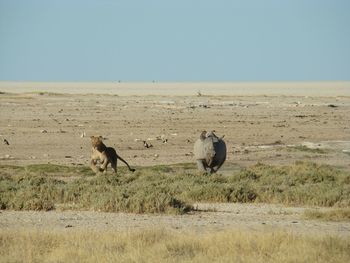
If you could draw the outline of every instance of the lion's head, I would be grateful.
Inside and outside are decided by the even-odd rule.
[[[95,148],[100,151],[103,151],[106,147],[103,143],[102,141],[103,137],[101,136],[92,136],[90,137],[91,139],[92,147]]]

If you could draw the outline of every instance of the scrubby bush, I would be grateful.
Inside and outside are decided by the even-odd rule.
[[[309,162],[296,162],[295,164],[286,166],[279,167],[261,164],[258,164],[247,169],[232,177],[232,180],[237,182],[245,182],[252,187],[257,195],[257,201],[271,203],[269,202],[298,205],[333,206],[350,206],[350,172],[342,171],[328,165],[322,165]]]
[[[327,165],[322,165],[306,162],[298,162],[292,165],[284,166],[273,166],[262,164],[258,164],[228,176],[218,175],[203,175],[198,173],[194,167],[176,165],[168,167],[159,166],[147,168],[141,168],[133,174],[125,173],[125,169],[120,169],[118,176],[112,174],[92,176],[91,172],[84,167],[76,168],[66,167],[61,170],[59,166],[33,166],[21,168],[7,166],[0,170],[0,209],[29,210],[49,210],[59,207],[63,209],[79,209],[115,212],[150,213],[186,213],[194,208],[190,205],[196,202],[255,202],[278,203],[291,205],[330,206],[346,207],[350,206],[350,174]]]

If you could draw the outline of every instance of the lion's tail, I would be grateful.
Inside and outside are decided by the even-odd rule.
[[[117,154],[116,155],[118,159],[119,159],[126,164],[129,170],[133,172],[136,170],[132,168],[131,168],[127,162],[121,157]]]

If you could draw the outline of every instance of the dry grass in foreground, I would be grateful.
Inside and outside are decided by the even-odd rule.
[[[350,262],[350,237],[344,238],[328,236],[308,236],[282,232],[262,232],[258,233],[233,231],[203,234],[187,233],[175,233],[165,230],[148,230],[129,232],[87,232],[77,231],[59,232],[7,230],[0,230],[0,246],[1,262],[202,262],[308,262]]]

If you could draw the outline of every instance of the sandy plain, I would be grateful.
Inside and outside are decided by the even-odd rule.
[[[70,165],[88,165],[90,152],[90,135],[101,135],[106,138],[105,143],[116,148],[119,153],[132,167],[194,162],[192,150],[194,142],[202,130],[215,130],[218,136],[225,136],[228,153],[227,160],[219,173],[227,174],[258,162],[270,164],[290,164],[298,160],[307,160],[334,165],[350,171],[350,82],[300,83],[123,83],[20,83],[0,82],[0,163],[22,165],[37,163],[48,163]],[[314,223],[302,220],[300,215],[303,208],[282,208],[271,205],[252,205],[228,204],[224,207],[214,204],[213,212],[182,216],[164,216],[109,214],[90,212],[24,212],[0,211],[0,225],[7,228],[32,227],[39,225],[64,229],[67,224],[83,227],[99,226],[103,222],[99,218],[106,217],[104,228],[117,226],[126,228],[155,226],[160,222],[175,229],[194,228],[198,230],[211,229],[215,230],[235,227],[253,229],[275,227],[290,230],[324,232],[350,235],[350,223]],[[305,149],[324,149],[322,153],[300,150]],[[145,149],[143,141],[153,146]],[[74,222],[67,223],[70,217]]]

